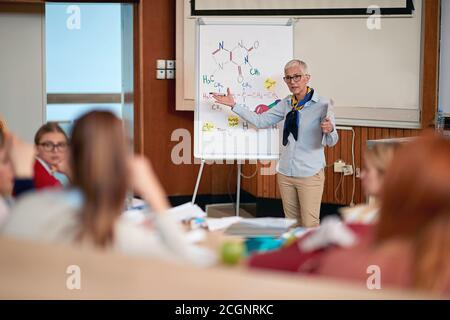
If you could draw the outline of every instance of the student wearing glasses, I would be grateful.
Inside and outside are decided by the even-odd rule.
[[[49,122],[39,128],[35,136],[35,144],[37,152],[36,160],[34,166],[34,182],[35,188],[40,189],[50,187],[60,187],[64,185],[67,185],[69,173],[67,169],[67,159],[68,139],[65,133],[57,123]]]
[[[258,128],[266,128],[283,121],[283,140],[281,148],[281,154],[277,168],[277,178],[285,215],[288,218],[298,219],[297,225],[304,227],[317,227],[320,222],[320,209],[325,177],[324,176],[325,159],[324,146],[334,146],[338,141],[338,134],[335,128],[335,120],[330,101],[319,96],[315,90],[308,86],[310,79],[307,64],[300,60],[291,60],[284,67],[284,80],[292,94],[281,100],[274,107],[263,113],[259,114],[235,102],[234,97],[228,88],[226,97],[213,93],[213,98],[219,103],[230,106],[235,113]]]

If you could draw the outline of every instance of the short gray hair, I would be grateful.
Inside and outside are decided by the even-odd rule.
[[[304,73],[305,74],[309,74],[308,70],[308,66],[304,61],[296,59],[293,59],[286,63],[284,70],[288,70],[287,69],[297,65],[301,67]]]

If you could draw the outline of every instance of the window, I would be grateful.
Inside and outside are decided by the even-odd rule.
[[[127,99],[133,91],[133,8],[131,4],[104,3],[47,3],[45,9],[46,93],[47,93],[46,120],[59,122],[68,132],[74,119],[86,112],[95,109],[109,110],[127,121],[131,139],[133,131],[133,103]]]

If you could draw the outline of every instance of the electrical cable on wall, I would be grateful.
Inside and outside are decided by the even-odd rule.
[[[234,172],[234,166],[230,168],[228,172],[227,185],[227,189],[228,195],[231,201],[232,204],[233,202],[233,208],[235,208],[235,203],[232,194],[230,190],[231,176],[232,172]],[[258,171],[258,166],[256,163],[255,167],[255,171],[249,176],[244,175],[241,171],[241,177],[248,179],[250,179],[256,176]]]
[[[356,182],[356,176],[355,157],[355,151],[354,153],[355,145],[355,132],[353,128],[352,129],[352,163],[353,169],[352,188],[352,195],[351,199],[350,206],[354,206],[355,205],[354,201]]]
[[[233,204],[233,209],[237,208],[236,207],[234,200],[230,191],[231,174],[234,172],[234,167],[236,166],[231,166],[228,172],[227,185],[227,189],[228,195],[230,199],[232,204]]]
[[[356,178],[355,155],[355,136],[356,134],[354,128],[342,127],[341,128],[337,127],[337,129],[341,130],[345,130],[352,131],[352,144],[351,148],[352,156],[352,166],[353,170],[352,175],[352,189],[351,200],[349,204],[350,206],[354,206],[355,205],[354,201],[356,185]],[[345,184],[344,173],[341,173],[341,177],[337,186],[336,185],[334,196],[335,194],[335,200],[339,203],[345,202],[344,201],[344,186]],[[338,197],[338,191],[340,187],[341,189],[341,197]],[[332,165],[332,164],[325,166],[327,167]]]
[[[341,177],[337,186],[334,193],[335,199],[338,203],[342,203],[344,200],[344,173],[341,173]],[[339,196],[337,194],[339,189],[341,189],[341,197],[337,197]]]
[[[250,179],[256,176],[256,175],[258,171],[258,166],[256,163],[255,168],[255,169],[254,173],[249,176],[244,175],[242,171],[241,172],[241,177],[248,179]]]

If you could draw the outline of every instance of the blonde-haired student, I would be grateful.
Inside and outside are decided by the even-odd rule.
[[[361,173],[361,179],[362,187],[367,197],[371,198],[368,204],[363,204],[352,207],[341,208],[340,212],[345,222],[350,223],[374,223],[378,218],[378,213],[380,204],[379,199],[386,171],[392,160],[399,143],[395,142],[384,143],[376,143],[364,153],[364,167]]]

